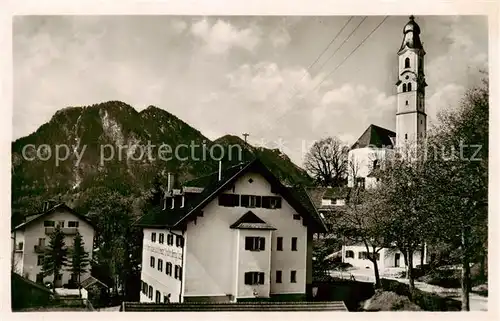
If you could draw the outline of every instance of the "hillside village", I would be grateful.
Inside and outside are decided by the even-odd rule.
[[[61,110],[35,132],[12,143],[12,294],[14,311],[73,310],[91,311],[111,309],[123,311],[386,311],[402,310],[451,311],[487,310],[488,288],[488,86],[471,88],[459,110],[445,118],[445,123],[434,132],[429,130],[425,102],[426,79],[425,52],[417,19],[412,15],[403,27],[401,47],[394,49],[398,70],[395,80],[397,109],[395,131],[372,124],[347,148],[336,137],[326,137],[316,142],[307,153],[303,169],[295,164],[279,149],[255,147],[236,136],[226,135],[212,142],[200,132],[170,113],[152,106],[140,112],[119,101]],[[110,161],[99,164],[99,144],[114,144],[119,141],[127,144],[166,143],[174,146],[186,141],[196,142],[207,149],[219,144],[228,153],[219,160],[196,161],[191,159],[168,161]],[[54,144],[78,144],[90,146],[76,166],[77,153],[57,165],[37,160],[23,161],[24,145],[41,145],[47,138]],[[443,146],[456,152],[445,160],[439,149],[429,150],[429,146]],[[469,145],[482,143],[482,150],[452,149],[465,141]],[[230,146],[242,146],[239,154],[231,154]]]

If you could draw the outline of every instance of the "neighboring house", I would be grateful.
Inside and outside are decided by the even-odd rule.
[[[180,190],[170,190],[162,205],[147,213],[138,223],[143,229],[142,287],[140,302],[191,302],[195,301],[234,302],[258,298],[267,298],[284,295],[304,297],[312,284],[312,241],[314,233],[326,233],[326,227],[304,189],[285,187],[259,160],[255,159],[184,184]]]
[[[368,259],[366,246],[362,244],[358,244],[354,245],[344,245],[342,248],[342,262],[348,263],[357,268],[368,268],[373,269],[373,263]],[[395,248],[384,248],[380,250],[377,256],[377,262],[379,270],[381,271],[385,269],[396,268],[407,268],[402,252],[399,249]],[[421,251],[416,251],[413,255],[413,268],[421,264]],[[424,251],[424,264],[428,263],[427,251]]]
[[[65,237],[65,244],[67,248],[71,248],[73,244],[73,239],[77,232],[80,233],[85,244],[85,249],[89,254],[89,259],[92,259],[92,252],[94,237],[94,225],[85,217],[64,204],[59,204],[52,206],[49,202],[45,202],[41,213],[30,215],[26,217],[24,222],[15,227],[11,232],[11,237],[13,242],[12,263],[14,272],[30,280],[38,283],[53,282],[53,275],[43,277],[41,273],[43,264],[44,252],[50,241],[50,235],[54,230],[57,225],[61,227]],[[56,280],[55,287],[60,287],[67,283],[71,278],[71,273],[66,268],[62,268],[60,279]],[[90,275],[90,271],[81,276],[82,281]]]
[[[427,127],[427,117],[425,111],[425,89],[424,60],[425,52],[420,37],[420,28],[411,15],[409,22],[403,27],[403,40],[400,48],[397,53],[398,57],[398,79],[395,85],[397,93],[396,126],[396,132],[374,125],[370,125],[351,148],[348,155],[349,162],[348,187],[359,186],[369,188],[375,186],[378,180],[377,169],[394,154],[394,150],[400,151],[413,146],[425,140]]]

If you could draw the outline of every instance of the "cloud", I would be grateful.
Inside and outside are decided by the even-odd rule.
[[[279,28],[274,30],[273,30],[270,35],[270,40],[274,48],[275,47],[283,47],[289,44],[291,40],[291,36],[285,28]]]
[[[240,48],[252,52],[260,42],[260,31],[255,28],[248,28],[240,29],[225,21],[218,19],[215,23],[211,24],[205,18],[195,23],[191,26],[191,33],[205,44],[204,48],[207,52],[215,54],[221,54],[225,53],[232,48]]]
[[[429,97],[426,101],[426,108],[429,123],[436,125],[439,123],[438,114],[444,111],[451,111],[459,107],[461,101],[464,96],[466,89],[478,85],[483,76],[480,71],[488,69],[487,42],[482,42],[480,38],[485,36],[482,32],[483,30],[477,26],[486,21],[476,21],[457,16],[449,20],[448,31],[442,39],[442,42],[448,44],[445,51],[440,55],[428,61],[426,68],[426,80],[429,85],[428,89]]]
[[[181,33],[186,30],[188,26],[186,22],[183,20],[178,19],[174,19],[173,21],[172,19],[171,25],[172,29],[177,33]]]

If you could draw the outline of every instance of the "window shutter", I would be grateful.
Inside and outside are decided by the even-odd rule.
[[[256,202],[255,206],[258,208],[262,207],[261,206],[262,201],[261,200],[261,196],[256,196]]]
[[[283,249],[283,237],[277,237],[277,251],[282,251]]]
[[[251,237],[245,237],[245,250],[251,250],[252,248],[252,244],[253,238]]]
[[[281,197],[276,197],[276,207],[274,208],[281,208],[281,204],[282,202]]]
[[[262,251],[266,250],[265,249],[265,239],[266,238],[262,237],[260,239],[259,249]]]
[[[249,195],[241,195],[241,206],[244,207],[248,207],[249,205]]]
[[[264,284],[264,274],[265,273],[261,272],[259,273],[258,274],[258,283],[260,284]]]
[[[252,273],[250,272],[246,272],[244,276],[246,286],[247,285],[251,285],[252,284],[251,280],[252,282],[251,278],[252,280]]]

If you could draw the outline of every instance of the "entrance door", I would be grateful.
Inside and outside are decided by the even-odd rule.
[[[394,266],[396,267],[400,267],[400,253],[396,253],[395,256],[395,261]]]

